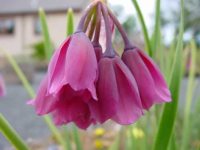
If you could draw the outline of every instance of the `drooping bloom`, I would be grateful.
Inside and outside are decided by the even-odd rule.
[[[54,55],[51,60],[48,68],[48,72],[41,85],[36,98],[32,103],[35,105],[37,113],[40,115],[43,115],[48,113],[52,113],[54,120],[57,125],[61,125],[70,122],[74,122],[81,128],[87,128],[92,121],[90,114],[89,108],[87,102],[91,99],[95,101],[97,99],[95,86],[94,86],[97,76],[97,62],[93,46],[86,35],[81,32],[74,34],[66,40],[60,48],[56,50]]]
[[[153,104],[167,102],[171,101],[171,97],[170,92],[162,74],[161,73],[159,69],[150,57],[149,57],[143,52],[137,48],[130,50],[125,50],[122,56],[122,59],[124,62],[128,67],[135,78],[139,89],[143,107],[145,109],[149,109]]]
[[[100,1],[95,1],[87,9],[81,19],[77,28],[76,32],[66,39],[59,49],[56,50],[49,64],[47,73],[41,84],[35,99],[30,102],[31,104],[35,106],[37,114],[40,115],[51,114],[56,125],[61,125],[73,122],[80,128],[85,129],[91,125],[91,124],[102,123],[110,119],[120,124],[125,125],[133,123],[141,117],[144,109],[149,109],[153,104],[158,103],[167,102],[171,100],[169,91],[163,77],[158,68],[149,57],[137,49],[134,49],[121,25],[109,9]],[[113,27],[117,27],[124,41],[125,50],[121,58],[112,45]],[[92,20],[96,17],[96,21]]]
[[[0,76],[0,96],[4,96],[5,94],[5,86],[3,78]]]
[[[99,78],[97,84],[98,101],[91,101],[90,106],[95,118],[100,122],[102,123],[109,119],[111,119],[121,124],[130,124],[136,121],[142,114],[142,107],[138,89],[134,78],[129,70],[126,66],[117,55],[113,58],[108,58],[106,57],[101,59],[99,63]]]

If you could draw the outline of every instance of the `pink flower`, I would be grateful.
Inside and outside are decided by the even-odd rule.
[[[97,62],[93,46],[86,35],[81,32],[74,34],[66,40],[63,44],[55,53],[51,60],[48,68],[48,72],[46,76],[41,84],[36,98],[31,103],[35,106],[37,114],[42,115],[52,112],[54,120],[57,125],[60,125],[71,122],[75,122],[80,128],[86,128],[92,123],[92,119],[90,115],[89,107],[87,103],[91,100],[97,100],[95,85],[96,80],[97,76]]]
[[[49,64],[47,74],[41,84],[35,99],[30,102],[35,108],[38,115],[51,114],[56,125],[61,125],[73,122],[80,128],[85,129],[92,124],[103,123],[109,119],[110,119],[120,124],[125,125],[133,123],[143,115],[143,109],[149,109],[153,104],[171,101],[170,93],[165,82],[163,77],[158,68],[149,57],[139,50],[134,48],[119,22],[108,8],[100,1],[95,1],[85,12],[78,25],[76,33],[66,39],[59,49],[56,50]],[[112,43],[112,38],[113,32],[115,25],[120,33],[124,42],[125,50],[121,59],[114,49]],[[98,21],[93,22],[92,15],[98,15],[94,17]],[[87,35],[87,31],[89,31],[89,35]]]
[[[5,86],[3,78],[0,76],[0,96],[4,96],[5,94]]]
[[[140,50],[136,48],[135,49],[129,50],[125,50],[122,56],[122,59],[124,62],[128,67],[135,78],[139,89],[140,95],[142,101],[142,105],[144,109],[148,109],[154,104],[158,103],[169,102],[171,101],[171,97],[170,92],[162,74],[161,73],[159,69],[149,56],[148,57],[145,53]]]
[[[121,124],[130,124],[136,121],[142,114],[142,108],[138,89],[134,78],[129,70],[126,66],[117,55],[113,58],[109,58],[105,57],[100,60],[99,65],[99,78],[97,84],[98,101],[90,101],[90,108],[93,113],[93,117],[97,119],[97,121],[101,122],[102,123],[109,119],[111,119]]]

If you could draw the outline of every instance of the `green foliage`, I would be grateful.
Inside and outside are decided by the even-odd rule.
[[[187,150],[188,148],[188,144],[190,137],[191,127],[190,120],[191,106],[193,95],[195,79],[195,75],[196,59],[196,48],[195,41],[192,41],[191,44],[191,59],[189,75],[188,87],[186,97],[185,109],[184,116],[182,138],[181,146],[181,150]]]
[[[0,112],[0,131],[8,140],[16,149],[17,150],[28,150],[28,148],[26,144],[25,144],[23,140],[14,129],[5,118]]]
[[[170,88],[172,98],[172,102],[165,105],[161,118],[154,145],[154,150],[160,150],[160,149],[164,150],[168,148],[169,141],[173,134],[174,126],[175,124],[177,111],[179,98],[179,92],[182,74],[182,59],[183,39],[183,33],[184,27],[183,23],[184,21],[183,4],[183,0],[181,2],[181,18],[179,30],[179,34],[178,41],[175,53],[173,64],[171,72],[169,88]]]
[[[65,31],[67,31],[66,35],[68,36],[72,34],[74,31],[74,16],[73,11],[70,7],[70,9],[68,9],[67,14],[67,30]]]
[[[146,47],[146,49],[148,53],[152,58],[153,54],[153,53],[149,37],[146,25],[144,19],[144,18],[141,11],[139,6],[137,0],[132,0],[132,2],[135,8],[139,19],[141,24],[142,29],[144,36],[145,43]]]
[[[45,48],[44,43],[45,42],[41,41],[36,43],[35,43],[32,45],[31,46],[32,50],[33,48],[33,52],[32,56],[36,59],[41,60],[45,60],[46,58]]]
[[[45,52],[45,56],[47,60],[50,60],[51,57],[53,52],[53,47],[51,42],[49,33],[47,24],[46,17],[44,10],[41,8],[39,10],[39,16],[42,29],[42,31],[44,42]]]

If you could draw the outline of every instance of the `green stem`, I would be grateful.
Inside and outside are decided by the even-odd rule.
[[[139,19],[141,24],[144,36],[144,38],[147,50],[149,55],[152,57],[152,53],[153,55],[152,51],[149,37],[147,30],[147,29],[143,16],[139,6],[137,2],[137,0],[132,0],[133,3],[137,12],[138,16]]]
[[[82,150],[82,146],[80,141],[80,137],[79,136],[77,127],[74,125],[73,126],[73,134],[76,146],[76,150]]]
[[[2,114],[0,114],[0,130],[2,133],[13,146],[18,150],[28,150],[28,148],[26,144],[25,144],[23,140],[18,134],[11,126],[7,120],[6,120]]]
[[[52,45],[48,30],[47,22],[46,20],[46,16],[44,11],[41,7],[39,10],[39,16],[42,29],[43,38],[44,38],[45,54],[47,60],[49,61],[51,58],[53,51],[53,45]]]
[[[67,26],[66,30],[67,28],[66,32],[67,30],[66,35],[68,36],[72,34],[73,34],[74,30],[74,22],[73,24],[74,20],[74,16],[73,11],[70,7],[67,12]]]

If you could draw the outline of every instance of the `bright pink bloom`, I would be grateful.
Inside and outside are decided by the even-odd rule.
[[[97,84],[98,101],[91,101],[90,106],[91,111],[96,119],[98,121],[102,123],[109,119],[112,119],[118,123],[123,124],[130,124],[136,121],[142,114],[142,108],[138,89],[134,78],[129,70],[126,66],[120,59],[117,55],[116,57],[112,58],[107,58],[105,57],[100,60],[99,65],[99,78]]]
[[[61,47],[57,50],[52,58],[48,68],[48,72],[46,76],[40,86],[37,96],[35,100],[31,102],[35,105],[37,114],[42,115],[49,113],[53,113],[54,120],[57,125],[60,125],[71,122],[75,122],[80,128],[86,128],[92,123],[92,119],[90,116],[90,111],[87,103],[91,100],[97,100],[95,85],[96,80],[97,76],[97,62],[93,46],[86,35],[81,32],[74,34],[65,41]]]
[[[169,102],[171,101],[171,97],[170,92],[162,74],[161,73],[159,69],[149,56],[148,57],[145,53],[140,50],[136,48],[132,50],[125,50],[122,56],[122,59],[124,62],[128,67],[132,73],[136,80],[139,90],[142,103],[144,109],[148,109],[154,104],[158,103]]]
[[[5,94],[5,86],[3,78],[0,76],[0,96],[4,96]]]

